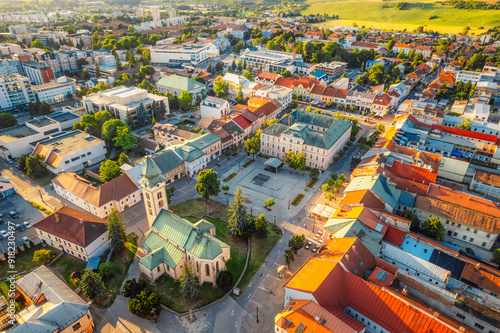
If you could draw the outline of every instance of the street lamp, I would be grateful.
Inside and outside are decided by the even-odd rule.
[[[251,206],[251,215],[253,215],[253,206]]]
[[[313,225],[313,229],[312,230],[314,234],[315,226],[315,218],[314,216]]]
[[[226,206],[228,206],[228,197],[226,195]]]
[[[276,227],[276,213],[274,216],[274,224]]]

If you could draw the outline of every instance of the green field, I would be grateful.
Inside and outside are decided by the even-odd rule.
[[[398,10],[396,1],[386,1],[374,0],[356,1],[308,0],[309,7],[303,14],[320,14],[339,15],[339,20],[318,23],[319,26],[335,26],[340,25],[351,26],[355,22],[360,27],[390,30],[405,30],[412,31],[422,25],[428,30],[438,31],[444,33],[459,33],[466,25],[471,27],[470,33],[478,34],[493,26],[500,25],[500,10],[470,10],[456,9],[451,6],[440,4],[433,0],[427,0],[409,1],[403,10]],[[481,26],[486,29],[479,29]]]

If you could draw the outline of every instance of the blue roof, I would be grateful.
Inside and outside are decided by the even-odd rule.
[[[410,237],[406,236],[401,246],[401,249],[407,252],[427,261],[429,261],[430,258],[434,249],[434,248],[421,242],[419,242],[414,239]]]
[[[314,70],[316,71],[310,73],[310,75],[314,76],[318,78],[320,78],[326,76],[326,72],[323,71],[319,69]]]
[[[94,270],[98,269],[99,264],[100,260],[100,257],[92,257],[90,258],[89,259],[87,265],[85,269],[87,270],[88,269]]]

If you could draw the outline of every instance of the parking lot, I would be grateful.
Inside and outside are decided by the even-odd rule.
[[[34,207],[27,201],[18,195],[17,194],[4,198],[0,199],[0,214],[4,214],[1,218],[5,222],[0,225],[0,230],[8,231],[8,223],[9,221],[13,223],[22,225],[26,221],[30,222],[31,225],[44,217],[44,214]],[[27,237],[35,242],[36,236],[34,228],[31,227],[22,231],[15,230],[16,246],[20,246],[23,244],[22,239],[23,237]],[[1,253],[6,252],[8,240],[4,238],[0,242],[0,249]],[[19,214],[19,218],[15,219],[9,216],[9,212],[13,210]]]

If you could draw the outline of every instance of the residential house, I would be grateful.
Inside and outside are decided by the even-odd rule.
[[[274,73],[272,73],[264,71],[259,71],[255,76],[255,82],[257,83],[261,83],[267,86],[273,86],[276,82],[276,80],[280,77],[282,77],[282,75]]]
[[[110,242],[107,231],[107,221],[89,214],[81,212],[67,206],[64,206],[55,212],[39,221],[34,226],[37,236],[43,243],[80,259],[87,261],[93,257],[98,257],[110,246]]]
[[[230,105],[228,101],[220,98],[211,96],[207,96],[201,103],[200,105],[201,117],[211,117],[219,119],[226,119],[226,117],[231,111]]]
[[[110,214],[112,209],[122,212],[127,208],[141,201],[138,187],[134,180],[130,178],[127,174],[123,174],[114,179],[96,187],[89,181],[73,173],[63,171],[52,180],[52,185],[55,192],[62,197],[88,212],[101,218],[104,218]]]

